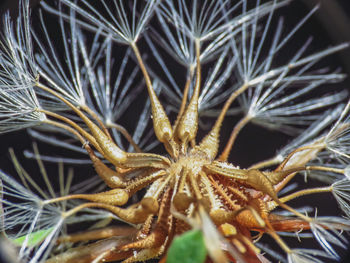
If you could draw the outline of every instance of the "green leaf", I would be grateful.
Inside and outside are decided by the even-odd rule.
[[[199,230],[191,230],[175,238],[174,239],[168,251],[166,263],[203,263],[206,258],[207,252],[204,241],[202,232]]]
[[[30,247],[31,247],[35,246],[40,243],[50,234],[53,229],[53,227],[50,228],[33,232],[27,235],[25,235],[15,239],[11,239],[11,241],[13,244],[17,246],[21,246],[25,241],[27,238],[27,246]]]

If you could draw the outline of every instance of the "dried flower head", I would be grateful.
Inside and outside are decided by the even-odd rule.
[[[278,56],[286,47],[300,27],[317,11],[317,7],[286,33],[281,19],[275,19],[277,9],[287,5],[290,1],[205,0],[188,2],[183,0],[114,1],[60,0],[55,4],[43,0],[38,14],[39,28],[31,28],[28,0],[21,0],[19,16],[15,23],[6,15],[0,53],[0,131],[5,132],[31,127],[30,133],[35,139],[84,154],[85,159],[63,158],[50,155],[40,155],[36,144],[33,152],[27,151],[26,155],[37,160],[44,185],[36,183],[19,163],[11,149],[10,153],[22,184],[0,171],[1,219],[0,229],[7,240],[19,248],[18,260],[30,262],[105,262],[122,260],[128,263],[160,258],[161,262],[179,262],[181,258],[181,243],[195,242],[197,260],[211,262],[266,262],[273,257],[293,263],[340,259],[339,249],[347,249],[347,238],[342,234],[350,229],[349,118],[350,104],[348,91],[327,92],[313,97],[315,90],[343,80],[344,74],[314,65],[323,58],[348,47],[346,43],[309,54],[310,38],[283,63],[278,63]],[[294,136],[293,140],[277,152],[276,156],[244,168],[229,160],[229,156],[240,132],[250,122]],[[304,210],[293,207],[290,201],[300,198],[308,202],[308,197],[317,193],[335,197],[344,216],[317,216],[317,205],[307,203],[312,208]],[[72,172],[66,176],[61,162],[90,164],[104,185],[95,178],[71,188]],[[221,135],[225,116],[237,112],[244,115],[233,128],[228,140]],[[299,189],[290,181],[301,175],[317,179],[326,185]],[[319,249],[296,248],[288,242],[291,237],[297,240],[311,237],[318,243]],[[59,163],[59,189],[49,180],[55,176],[45,171],[44,160]],[[47,22],[48,13],[58,19],[59,36],[52,33]],[[283,255],[279,255],[263,244],[264,236],[269,236]],[[138,117],[121,126],[123,117],[128,111]],[[180,65],[183,71],[182,83],[172,69]],[[209,125],[203,122],[202,116],[215,116],[215,121]],[[157,144],[162,144],[164,151],[150,152]],[[137,103],[145,103],[141,111],[134,110]],[[206,134],[199,140],[202,127],[207,127]],[[169,60],[179,63],[174,67]],[[147,46],[140,49],[140,42]]]

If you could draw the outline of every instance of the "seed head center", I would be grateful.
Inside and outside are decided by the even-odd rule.
[[[211,162],[208,157],[202,154],[204,153],[193,151],[190,152],[184,155],[179,156],[178,160],[173,160],[173,163],[170,165],[169,170],[169,174],[172,174],[178,176],[182,173],[186,171],[186,173],[189,173],[193,175],[197,175],[202,169],[204,165],[210,164]]]

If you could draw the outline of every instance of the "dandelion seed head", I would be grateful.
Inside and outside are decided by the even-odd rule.
[[[1,229],[18,247],[19,259],[28,262],[90,262],[123,260],[130,263],[151,260],[162,256],[161,261],[166,261],[168,248],[176,247],[175,237],[194,229],[200,231],[202,246],[212,262],[267,262],[272,258],[294,262],[319,262],[333,258],[340,260],[340,251],[347,248],[347,238],[342,233],[350,230],[349,139],[349,104],[343,105],[349,94],[334,86],[346,76],[331,67],[319,68],[319,61],[348,47],[348,42],[312,52],[312,37],[290,51],[298,32],[318,10],[318,5],[287,30],[290,21],[278,17],[277,11],[291,2],[287,1],[175,0],[153,1],[82,1],[62,0],[54,3],[42,2],[36,15],[38,27],[30,25],[28,0],[20,1],[20,13],[16,23],[5,17],[4,35],[0,44],[0,133],[26,128],[34,139],[54,149],[40,156],[37,144],[23,153],[25,157],[36,160],[41,175],[39,184],[34,179],[37,175],[27,173],[10,149],[10,154],[21,183],[0,171]],[[245,168],[230,155],[246,126],[250,123],[288,135],[289,142],[272,157]],[[318,206],[309,195],[332,195],[345,216],[317,216]],[[86,165],[98,175],[88,180],[84,169],[79,169],[81,183],[73,187],[73,171],[66,172],[61,162],[80,167]],[[249,160],[259,148],[269,153],[280,138],[268,137],[263,148],[257,144],[249,151]],[[299,242],[311,237],[321,250],[303,248],[295,250],[293,241]],[[46,171],[44,163],[59,163],[58,174]],[[234,114],[243,117],[234,125],[226,117]],[[274,252],[265,243],[265,235],[278,247]],[[311,187],[309,178],[317,179],[323,186]],[[48,19],[58,19],[54,33]],[[302,199],[302,207],[294,208],[294,199]],[[224,134],[228,125],[233,128],[228,138]],[[68,156],[61,156],[59,149],[68,150]],[[260,136],[257,131],[251,137]]]

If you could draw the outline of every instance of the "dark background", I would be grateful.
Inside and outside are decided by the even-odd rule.
[[[277,12],[277,13],[286,17],[286,24],[292,26],[296,24],[308,11],[312,7],[317,3],[321,3],[321,9],[297,32],[298,36],[294,41],[304,42],[310,34],[314,37],[313,46],[315,50],[320,50],[328,46],[350,41],[350,0],[294,0],[291,4]],[[278,148],[284,145],[291,137],[282,134],[277,132],[272,132],[249,124],[240,134],[230,159],[242,167],[246,167],[255,162],[272,156]],[[0,169],[14,175],[15,173],[8,152],[8,147],[14,147],[16,154],[21,158],[21,163],[26,169],[34,177],[39,174],[35,161],[26,159],[22,154],[24,150],[32,148],[32,144],[28,134],[24,131],[20,131],[9,134],[0,135]],[[350,49],[340,52],[325,59],[323,63],[329,64],[331,68],[341,67],[342,71],[350,75]],[[0,1],[0,14],[8,10],[15,16],[17,9],[18,1],[14,0]],[[65,154],[63,150],[56,150],[54,147],[43,144],[39,144],[39,149],[45,151],[50,151],[58,156]],[[93,170],[79,166],[74,168],[86,178],[90,177],[94,174]],[[338,89],[346,89],[350,90],[350,82],[348,77],[342,84],[337,84]],[[46,168],[56,174],[57,165],[53,165],[47,164]],[[31,3],[35,10],[40,0],[32,0]],[[236,123],[238,118],[231,118],[225,123]],[[226,137],[231,132],[231,126],[226,125]],[[344,258],[344,262],[350,262],[350,257]],[[334,203],[330,203],[329,209],[333,210]],[[77,173],[77,180],[83,179]],[[319,203],[319,199],[315,198],[314,201]],[[127,115],[126,119],[131,118]]]

